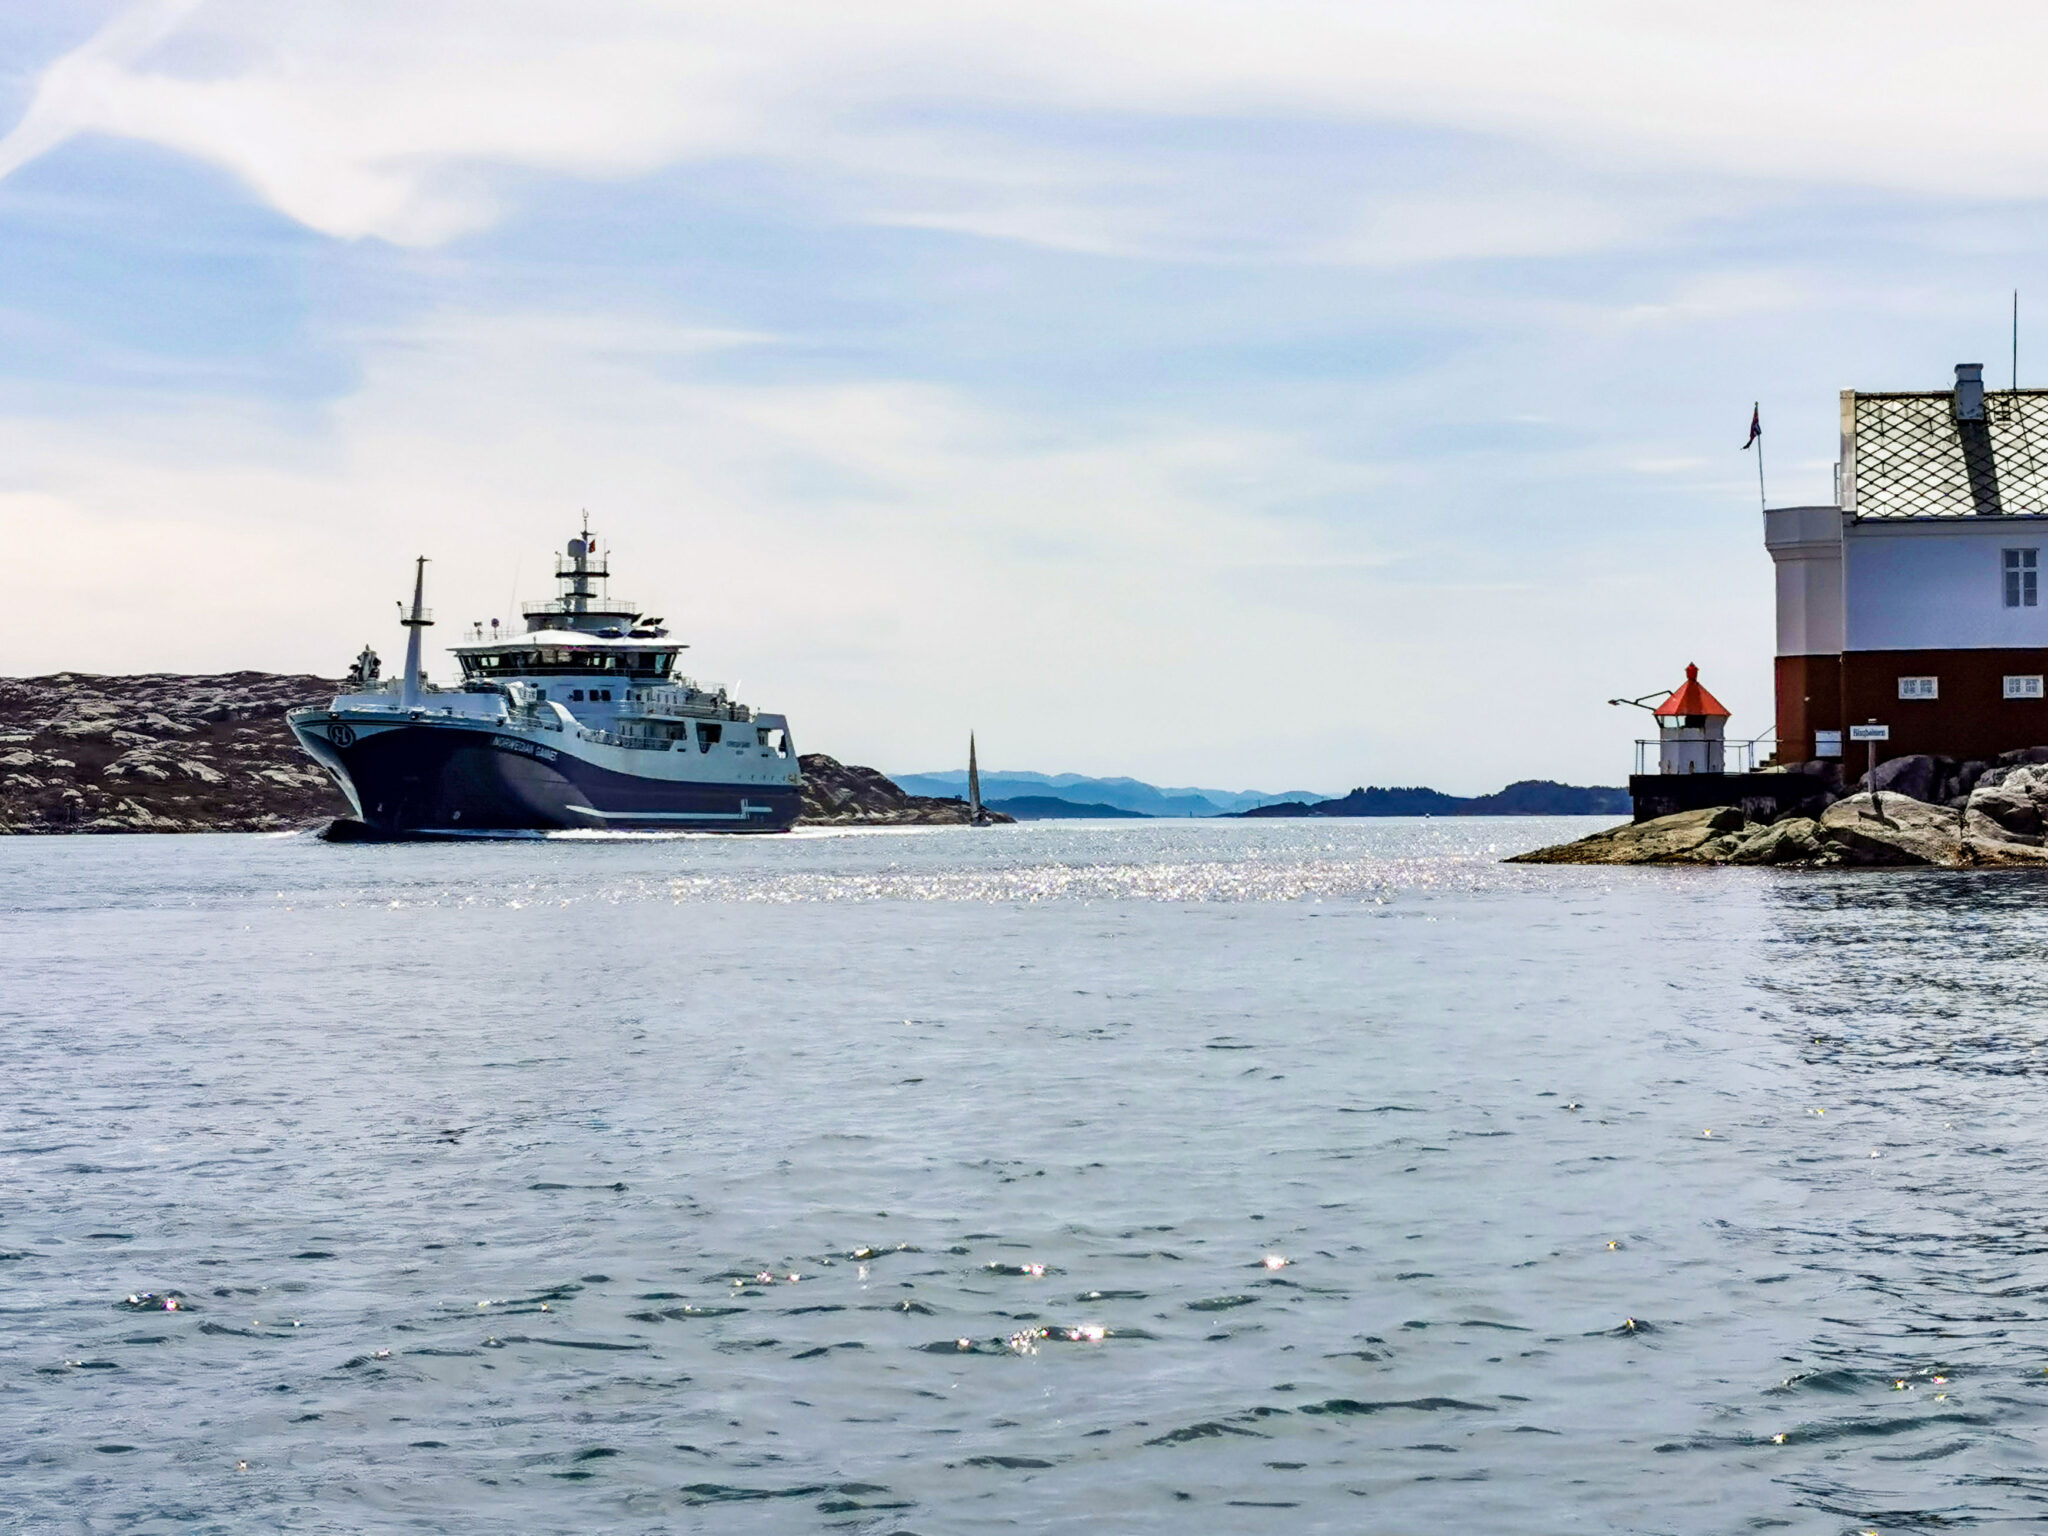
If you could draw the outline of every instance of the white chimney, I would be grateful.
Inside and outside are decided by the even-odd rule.
[[[1984,388],[1982,380],[1982,364],[1965,364],[1955,365],[1954,413],[1957,421],[1985,421]]]

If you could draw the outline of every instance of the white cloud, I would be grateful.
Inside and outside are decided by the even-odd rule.
[[[787,159],[876,180],[849,194],[865,216],[1099,250],[1155,251],[1162,242],[1230,250],[1231,196],[1263,179],[1244,165],[1219,195],[1215,149],[1147,147],[1144,135],[1190,121],[1422,127],[1536,147],[1592,181],[1547,193],[1482,182],[1426,191],[1373,174],[1325,189],[1340,203],[1300,243],[1308,258],[1377,261],[1588,249],[1708,208],[1667,178],[1883,188],[1940,196],[2038,197],[2048,192],[2048,124],[2033,107],[2048,14],[2015,9],[1985,29],[1903,0],[1788,6],[1752,0],[1703,10],[1597,0],[1444,0],[1429,6],[1337,0],[1048,0],[997,7],[909,0],[851,6],[828,0],[316,0],[149,0],[44,72],[25,116],[0,146],[0,176],[82,132],[140,138],[224,166],[285,214],[330,234],[430,246],[488,225],[506,208],[510,172],[620,178],[707,156]],[[1235,232],[1263,250],[1285,237],[1251,232],[1266,210],[1239,209]],[[1095,138],[1055,151],[1061,121],[1097,124]],[[1645,176],[1666,178],[1660,208],[1645,208]]]

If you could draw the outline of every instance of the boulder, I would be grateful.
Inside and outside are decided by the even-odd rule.
[[[1961,763],[1958,772],[1957,793],[1967,795],[1973,790],[1989,768],[1988,763],[1978,760]]]
[[[1747,822],[1739,807],[1718,807],[1689,811],[1638,823],[1628,823],[1576,841],[1515,856],[1506,862],[1560,864],[1626,864],[1719,862],[1708,846],[1727,834],[1741,834]]]
[[[1936,758],[1925,754],[1913,754],[1885,760],[1877,764],[1865,788],[1904,796],[1915,801],[1933,802],[1938,785],[1939,767]]]
[[[1892,794],[1879,795],[1859,794],[1844,799],[1829,807],[1820,818],[1819,832],[1831,862],[1858,865],[1908,865],[1962,867],[1968,862],[1963,842],[1961,817],[1954,811]]]
[[[1818,835],[1818,822],[1812,817],[1800,816],[1777,821],[1768,826],[1751,831],[1727,854],[1726,863],[1745,865],[1768,865],[1817,862],[1823,857],[1823,847]]]
[[[1932,804],[1944,804],[1957,793],[1957,763],[1955,759],[1936,755],[1933,759],[1933,769],[1927,794],[1915,797]]]
[[[2048,824],[2048,767],[2024,765],[1985,773],[1969,796],[1964,812],[1964,835],[1976,838],[2039,840]]]

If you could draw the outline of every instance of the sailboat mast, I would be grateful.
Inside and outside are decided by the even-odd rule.
[[[968,771],[968,786],[971,818],[978,824],[983,814],[982,808],[974,734],[970,732],[970,751]]]
[[[425,557],[418,557],[416,564],[415,586],[410,613],[399,621],[408,631],[406,658],[401,684],[401,708],[411,710],[421,706],[422,630],[433,623],[430,613],[423,605],[423,585]]]

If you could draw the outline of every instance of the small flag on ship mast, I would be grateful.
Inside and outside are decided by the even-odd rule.
[[[1760,509],[1766,509],[1764,482],[1763,452],[1761,445],[1760,402],[1755,402],[1753,406],[1752,418],[1747,439],[1742,446],[1745,451],[1752,446],[1756,446],[1759,484]]]

